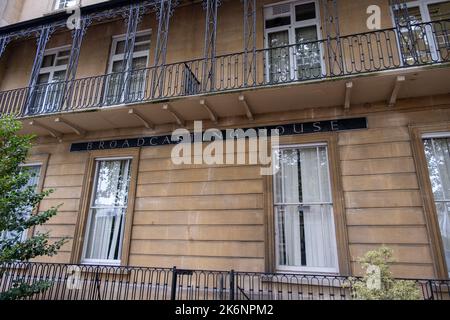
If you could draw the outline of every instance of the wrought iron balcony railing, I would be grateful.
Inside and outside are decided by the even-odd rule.
[[[103,75],[63,82],[57,82],[0,92],[0,113],[22,117],[106,107],[115,105],[139,103],[162,100],[169,98],[270,86],[314,80],[340,77],[405,68],[438,64],[450,62],[450,20],[441,20],[427,23],[415,24],[407,28],[393,28],[335,38],[223,55],[210,59],[198,59],[160,66]]]
[[[40,282],[44,282],[47,289],[29,299],[62,300],[244,300],[349,300],[353,298],[349,277],[335,276],[245,272],[225,271],[209,271],[138,267],[97,266],[35,263],[13,263],[0,265],[0,294],[21,283],[31,284]],[[450,300],[450,280],[413,280],[416,284],[423,300]]]

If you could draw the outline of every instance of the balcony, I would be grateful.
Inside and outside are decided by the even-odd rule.
[[[32,297],[32,299],[51,300],[239,300],[243,301],[258,300],[351,300],[352,296],[349,277],[305,274],[258,273],[250,272],[187,270],[173,268],[125,267],[86,265],[49,264],[39,263],[11,263],[0,266],[0,292],[4,292],[10,289],[16,282],[24,282],[30,284],[43,281],[49,285],[48,289],[39,294]],[[423,300],[450,300],[450,280],[436,280],[416,279],[415,282]]]
[[[444,94],[448,93],[450,50],[450,20],[440,20],[427,23],[413,24],[408,31],[401,27],[387,29],[283,46],[227,54],[208,59],[203,58],[151,67],[67,81],[55,82],[0,92],[0,113],[15,116],[22,119],[34,119],[30,124],[39,122],[42,127],[61,134],[71,133],[70,129],[58,122],[63,115],[67,122],[99,130],[142,126],[142,121],[148,127],[173,123],[175,114],[179,126],[188,121],[227,117],[246,116],[251,120],[255,114],[297,110],[308,107],[325,107],[344,105],[347,109],[352,104],[365,104],[385,102],[392,106],[397,99]],[[49,132],[36,128],[24,130],[44,134]],[[110,111],[98,117],[94,111]],[[139,117],[130,117],[123,121],[125,114]],[[207,112],[199,106],[207,105]]]

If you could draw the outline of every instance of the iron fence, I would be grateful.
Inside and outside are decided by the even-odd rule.
[[[277,85],[298,82],[340,77],[405,68],[446,63],[450,61],[450,19],[426,23],[414,24],[407,28],[399,27],[333,38],[216,56],[211,59],[197,59],[153,67],[60,82],[47,83],[29,87],[0,92],[0,113],[15,115],[19,117],[99,108],[117,105],[163,100],[169,98]]]
[[[19,283],[31,284],[41,282],[46,283],[47,289],[29,298],[35,300],[237,300],[241,301],[258,300],[352,300],[351,282],[348,277],[325,275],[312,275],[224,271],[182,270],[175,268],[126,267],[33,263],[10,263],[0,266],[0,293],[9,290]],[[413,280],[420,291],[422,299],[429,300],[450,300],[450,280]]]

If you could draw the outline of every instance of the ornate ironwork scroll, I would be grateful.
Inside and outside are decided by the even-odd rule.
[[[204,52],[203,74],[202,79],[202,87],[203,91],[210,91],[214,90],[215,79],[216,41],[217,35],[218,13],[218,9],[221,4],[221,0],[203,0],[203,7],[206,12],[205,27]]]

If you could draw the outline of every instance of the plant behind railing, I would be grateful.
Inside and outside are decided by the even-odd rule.
[[[352,293],[355,299],[362,300],[419,300],[421,297],[421,293],[415,281],[411,280],[397,280],[393,278],[389,265],[395,261],[392,258],[393,254],[393,250],[384,246],[379,249],[367,252],[363,258],[357,259],[365,273],[364,277],[359,279],[351,278],[350,281]]]
[[[45,290],[28,298],[40,300],[239,300],[243,301],[260,300],[350,300],[355,298],[355,294],[351,285],[356,280],[343,276],[300,274],[291,274],[223,271],[189,270],[174,268],[127,267],[93,265],[78,265],[35,263],[8,263],[0,266],[4,273],[0,275],[0,292],[4,292],[10,289],[14,282],[19,281],[29,284],[40,283],[44,282],[50,284]],[[420,295],[412,298],[443,300],[450,299],[450,280],[410,280],[415,286]],[[409,298],[401,291],[401,299]],[[394,295],[399,297],[397,290]]]

